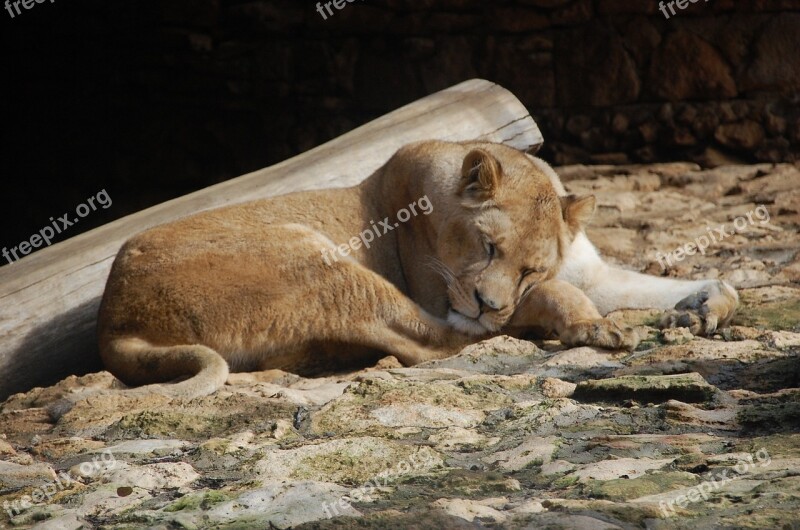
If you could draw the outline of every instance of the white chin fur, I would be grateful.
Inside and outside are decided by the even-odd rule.
[[[485,334],[489,331],[484,326],[474,319],[470,319],[459,313],[449,309],[448,313],[447,320],[450,325],[457,330],[463,333],[476,336]]]

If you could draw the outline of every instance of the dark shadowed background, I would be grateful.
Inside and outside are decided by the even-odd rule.
[[[404,104],[468,78],[480,77],[498,82],[516,94],[537,119],[546,140],[543,156],[555,164],[648,162],[662,160],[693,160],[705,166],[741,161],[797,161],[800,146],[800,0],[700,1],[666,19],[655,0],[523,0],[355,1],[324,21],[311,1],[160,0],[145,1],[46,0],[12,18],[3,8],[2,191],[0,246],[13,247],[104,188],[114,203],[93,213],[68,230],[61,239],[154,204],[279,161],[310,148]]]

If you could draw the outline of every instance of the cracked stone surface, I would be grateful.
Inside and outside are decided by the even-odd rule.
[[[645,166],[573,166],[560,169],[570,192],[597,194],[600,206],[589,235],[609,260],[644,272],[687,278],[723,278],[738,288],[743,303],[731,326],[707,338],[693,337],[686,329],[657,330],[658,311],[619,311],[611,317],[639,327],[645,340],[633,353],[562,347],[557,341],[523,342],[503,336],[471,346],[452,358],[405,369],[389,358],[369,369],[317,379],[261,374],[233,374],[226,387],[210,397],[174,402],[162,396],[89,398],[53,424],[44,408],[68,393],[85,388],[113,388],[119,384],[106,372],[77,377],[8,398],[0,412],[0,525],[12,528],[74,529],[193,528],[571,528],[800,528],[800,169],[787,165],[732,166],[705,170],[683,163]],[[704,251],[662,268],[657,258],[723,224],[730,226],[749,212],[755,221]],[[752,216],[759,205],[769,213],[769,223]]]

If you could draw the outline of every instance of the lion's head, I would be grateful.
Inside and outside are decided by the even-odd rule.
[[[592,215],[595,205],[594,197],[559,197],[548,176],[524,154],[511,148],[495,144],[479,144],[464,157],[458,184],[455,189],[457,199],[439,224],[436,267],[447,283],[450,310],[447,319],[461,331],[477,334],[498,331],[508,322],[521,300],[535,283],[552,278],[557,274],[566,248]]]

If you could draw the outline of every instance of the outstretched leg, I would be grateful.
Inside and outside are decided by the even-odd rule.
[[[507,327],[510,333],[518,336],[533,328],[556,332],[563,343],[570,346],[596,346],[611,349],[634,349],[638,343],[639,339],[635,331],[629,328],[622,328],[612,321],[602,317],[588,297],[576,287],[560,280],[550,280],[537,285],[528,293],[520,304]]]
[[[568,282],[582,290],[595,304],[602,315],[618,309],[656,308],[668,311],[662,321],[662,327],[688,326],[694,334],[710,334],[730,321],[738,304],[738,295],[731,286],[721,280],[681,280],[658,277],[612,267],[604,262],[595,248],[584,234],[580,232],[569,248],[558,278]]]

